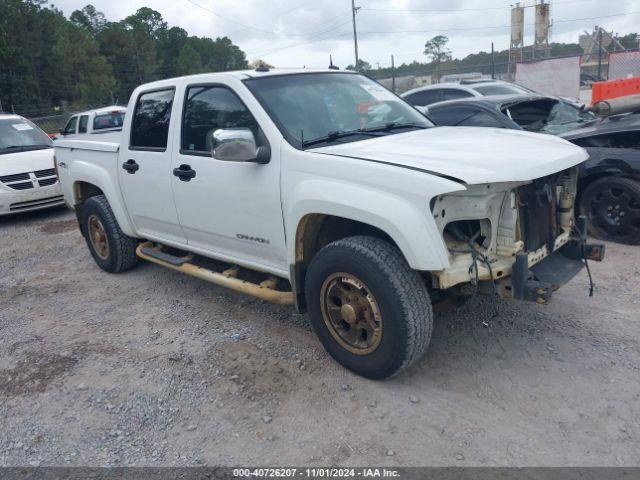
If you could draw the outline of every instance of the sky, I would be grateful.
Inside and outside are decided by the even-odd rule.
[[[326,68],[331,53],[334,64],[343,67],[354,63],[354,50],[351,0],[93,0],[93,5],[112,21],[118,21],[144,5],[160,12],[169,25],[182,27],[191,35],[215,37],[227,36],[246,53],[249,60],[262,59],[280,68],[295,67]],[[480,51],[490,51],[492,40],[497,51],[509,48],[510,0],[356,0],[356,7],[361,7],[356,16],[358,36],[359,57],[371,63],[373,67],[390,65],[390,56],[394,54],[396,65],[426,60],[423,53],[425,41],[438,34],[449,36],[449,47],[456,59]],[[591,31],[596,24],[616,33],[623,34],[640,31],[640,0],[551,0],[552,31],[551,42],[576,42],[584,30]],[[57,0],[52,3],[68,16],[88,3],[88,0]],[[534,8],[526,8],[525,13],[525,45],[532,43]],[[533,5],[535,0],[528,0],[520,4]]]

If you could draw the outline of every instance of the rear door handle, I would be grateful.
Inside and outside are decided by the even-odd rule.
[[[140,166],[138,165],[134,159],[130,159],[128,160],[122,164],[122,168],[128,172],[129,174],[133,174],[137,171],[139,170]]]
[[[191,168],[190,165],[185,164],[181,164],[179,167],[174,169],[173,172],[174,176],[178,177],[182,181],[187,182],[196,177],[196,171]]]

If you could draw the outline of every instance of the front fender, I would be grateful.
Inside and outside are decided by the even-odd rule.
[[[427,196],[422,196],[418,202],[367,186],[345,183],[338,183],[334,180],[316,179],[309,179],[298,184],[290,194],[286,216],[289,220],[286,225],[289,248],[288,255],[290,265],[295,263],[296,249],[295,240],[297,227],[302,219],[308,214],[322,214],[340,217],[364,223],[375,227],[383,231],[392,238],[402,252],[411,268],[424,271],[439,270],[448,266],[448,256],[445,246],[431,215]]]

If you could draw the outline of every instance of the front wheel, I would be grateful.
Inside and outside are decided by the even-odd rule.
[[[581,196],[580,203],[580,212],[588,217],[589,233],[597,238],[625,244],[634,245],[640,244],[640,182],[632,179],[621,177],[606,177],[596,180],[587,186]]]
[[[116,273],[128,270],[134,267],[137,263],[136,249],[138,240],[124,234],[120,228],[109,204],[105,196],[100,195],[89,198],[81,207],[80,221],[87,245],[95,261],[100,268],[111,273]]]
[[[399,250],[386,241],[373,237],[360,236],[346,238],[329,244],[319,251],[310,264],[306,275],[305,292],[313,327],[324,347],[333,358],[347,368],[362,376],[373,379],[381,379],[395,375],[407,368],[425,352],[430,339],[433,321],[430,297],[420,275],[411,269]]]

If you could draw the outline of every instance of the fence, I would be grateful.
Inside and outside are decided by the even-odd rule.
[[[504,52],[496,55],[496,61],[487,63],[467,64],[456,63],[456,61],[443,63],[437,68],[431,63],[403,65],[392,69],[388,68],[365,72],[389,88],[395,83],[397,93],[402,93],[412,88],[427,84],[453,80],[465,76],[481,76],[485,78],[494,78],[502,80],[515,81],[515,62],[505,61]],[[610,56],[604,54],[600,57],[587,54],[574,53],[566,55],[557,55],[544,59],[526,60],[520,64],[525,65],[536,62],[580,57],[580,88],[590,88],[592,82],[608,80],[611,72],[611,78],[615,78],[621,69],[631,69],[636,75],[640,75],[640,53],[633,55],[624,55],[638,51],[628,50],[624,52],[611,52]]]
[[[632,76],[640,77],[640,50],[631,50],[633,51],[615,52],[609,53],[609,60],[608,79],[611,80],[623,79]]]

